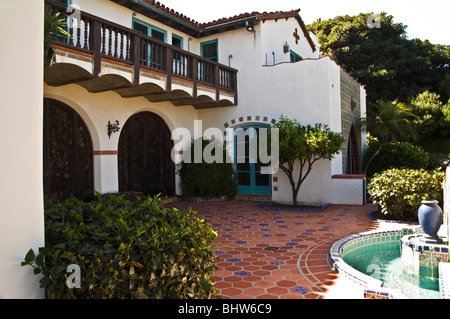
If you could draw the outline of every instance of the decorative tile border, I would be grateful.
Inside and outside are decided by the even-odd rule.
[[[443,299],[450,299],[450,263],[446,262],[440,262],[438,268],[439,266],[439,282],[441,297]]]
[[[328,258],[328,262],[331,268],[344,277],[350,280],[356,284],[364,288],[364,298],[369,299],[406,299],[405,295],[400,291],[396,289],[383,288],[384,282],[365,274],[357,270],[346,263],[343,258],[347,254],[357,249],[379,243],[398,243],[404,235],[417,232],[417,227],[406,227],[402,229],[385,231],[370,231],[349,236],[338,241],[333,244],[329,251]]]
[[[259,206],[266,209],[277,210],[297,211],[320,211],[325,209],[329,207],[332,204],[326,204],[322,206],[315,208],[298,208],[280,207],[269,207],[270,204],[275,203],[272,201],[268,202],[265,202],[260,205]]]

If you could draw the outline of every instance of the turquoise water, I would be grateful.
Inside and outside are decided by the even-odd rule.
[[[351,266],[361,272],[380,280],[384,282],[384,287],[396,289],[400,290],[407,297],[413,299],[440,299],[439,286],[439,279],[426,276],[418,276],[410,274],[403,270],[401,259],[401,251],[400,244],[386,243],[381,243],[358,249],[344,256],[344,261]]]

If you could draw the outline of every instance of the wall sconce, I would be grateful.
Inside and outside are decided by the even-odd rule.
[[[290,52],[290,48],[287,42],[283,45],[283,51],[284,53],[288,53]]]
[[[246,30],[250,32],[253,32],[254,30],[254,26],[252,22],[248,21],[246,21],[245,24],[246,26]]]
[[[119,122],[117,119],[114,124],[110,124],[112,123],[109,121],[108,122],[107,129],[108,137],[110,138],[112,133],[114,133],[119,132],[120,128],[119,126]]]

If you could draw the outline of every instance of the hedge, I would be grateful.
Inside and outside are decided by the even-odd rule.
[[[31,265],[34,269],[35,274],[44,274],[39,284],[46,289],[46,298],[214,298],[216,294],[212,287],[210,272],[216,269],[212,247],[212,242],[217,235],[205,220],[194,218],[196,212],[190,209],[183,211],[173,208],[165,208],[164,201],[157,197],[147,197],[135,202],[127,201],[122,197],[111,195],[105,197],[98,195],[96,201],[84,202],[73,198],[61,203],[46,203],[45,212],[45,222],[46,242],[37,255],[30,249],[21,265]],[[77,265],[81,271],[81,288],[69,288],[66,281],[68,265]]]
[[[442,184],[444,180],[445,174],[437,170],[429,172],[423,169],[418,170],[408,169],[391,169],[379,174],[375,174],[368,184],[368,192],[374,204],[378,204],[380,209],[383,214],[391,216],[396,219],[401,220],[417,220],[417,211],[421,204],[421,200],[432,199],[438,200],[441,206],[443,198]]]

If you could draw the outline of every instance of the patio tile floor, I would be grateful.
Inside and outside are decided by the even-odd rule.
[[[214,250],[217,257],[216,264],[218,269],[211,275],[216,282],[214,286],[219,292],[220,297],[224,299],[234,298],[245,299],[251,298],[262,299],[276,298],[281,299],[316,299],[327,298],[327,292],[340,278],[330,267],[327,262],[327,256],[329,249],[334,242],[349,235],[378,228],[379,223],[368,218],[367,214],[375,210],[373,205],[356,206],[332,205],[322,211],[306,211],[276,210],[260,207],[261,202],[247,201],[226,201],[222,202],[174,202],[174,206],[180,208],[191,207],[198,212],[196,216],[208,220],[218,235],[214,243]]]

